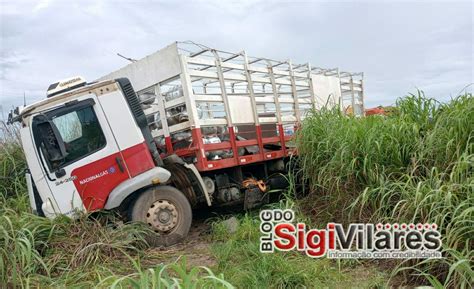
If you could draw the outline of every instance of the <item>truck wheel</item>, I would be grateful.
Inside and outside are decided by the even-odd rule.
[[[188,200],[182,192],[175,188],[170,186],[156,186],[142,193],[136,200],[132,207],[131,214],[131,220],[147,223],[156,233],[147,237],[148,243],[152,246],[169,246],[178,243],[187,236],[191,226],[192,218],[192,212],[190,204]]]

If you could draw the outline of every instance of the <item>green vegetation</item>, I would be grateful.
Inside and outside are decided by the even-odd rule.
[[[397,101],[397,111],[388,117],[376,116],[361,118],[342,117],[338,111],[325,111],[315,112],[306,119],[298,137],[303,175],[311,186],[311,197],[316,201],[322,196],[328,203],[329,217],[347,221],[368,220],[375,222],[420,223],[437,223],[443,238],[443,260],[407,261],[399,265],[395,272],[411,273],[411,277],[427,278],[433,286],[440,286],[460,288],[470,288],[474,281],[473,264],[474,208],[474,99],[471,94],[462,95],[443,105],[419,93]],[[338,212],[337,207],[350,208],[352,213],[331,216],[331,212]]]
[[[11,127],[3,127],[0,140],[0,287],[35,288],[39,287],[60,288],[68,287],[89,288],[233,288],[233,284],[239,288],[352,287],[380,287],[405,283],[411,285],[431,284],[436,287],[469,288],[473,282],[474,190],[473,166],[474,162],[474,100],[470,94],[461,96],[446,104],[440,104],[419,94],[400,99],[395,111],[388,117],[374,116],[363,118],[346,117],[335,111],[312,112],[306,119],[296,140],[300,152],[301,174],[308,186],[309,195],[302,202],[292,198],[295,188],[294,178],[290,178],[291,187],[288,196],[271,207],[296,209],[298,218],[315,227],[325,226],[327,221],[351,222],[360,221],[409,223],[428,222],[438,224],[443,236],[443,260],[411,260],[396,264],[373,261],[312,259],[299,252],[277,252],[273,254],[259,253],[259,224],[257,212],[243,214],[238,217],[240,225],[235,233],[229,233],[219,218],[212,222],[210,234],[201,238],[205,245],[202,253],[213,260],[208,265],[191,260],[194,251],[173,249],[168,252],[148,247],[145,240],[148,229],[138,224],[125,224],[111,213],[85,215],[76,220],[61,217],[51,220],[35,216],[31,212],[23,175],[26,164],[19,144],[17,131]],[[395,278],[389,284],[390,272]]]

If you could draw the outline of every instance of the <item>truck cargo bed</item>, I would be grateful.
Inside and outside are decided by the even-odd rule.
[[[336,107],[348,113],[359,115],[363,114],[363,73],[340,72],[336,69],[325,69],[313,67],[309,64],[293,64],[291,60],[279,61],[263,58],[249,57],[245,51],[237,53],[224,52],[191,42],[176,42],[142,59],[128,65],[99,79],[100,80],[128,77],[137,92],[148,121],[152,134],[163,157],[175,153],[189,163],[194,163],[199,171],[207,171],[286,157],[294,153],[291,141],[296,129],[311,109],[320,109],[324,107]]]

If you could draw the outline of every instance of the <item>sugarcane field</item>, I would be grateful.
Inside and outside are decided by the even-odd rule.
[[[1,40],[0,121],[0,288],[431,288],[474,288],[474,194],[473,1],[281,1],[259,0],[237,1],[1,0],[0,5]]]

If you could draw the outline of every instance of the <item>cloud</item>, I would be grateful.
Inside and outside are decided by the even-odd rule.
[[[23,91],[30,102],[43,98],[48,85],[56,80],[76,75],[82,75],[91,80],[126,65],[126,61],[116,56],[117,52],[132,58],[141,58],[177,40],[190,40],[227,51],[247,51],[249,55],[285,60],[291,58],[295,64],[310,62],[313,66],[334,67],[349,71],[365,71],[366,107],[393,103],[395,99],[421,87],[428,95],[444,100],[457,93],[466,85],[473,82],[472,74],[472,2],[466,2],[343,2],[213,1],[186,2],[182,1],[23,1],[3,0],[0,5],[1,39],[0,63],[1,67],[0,100],[4,108],[22,103]]]
[[[42,0],[38,1],[38,2],[33,9],[33,12],[35,12],[39,11],[43,9],[45,9],[50,6],[50,4],[54,1],[50,0]]]

